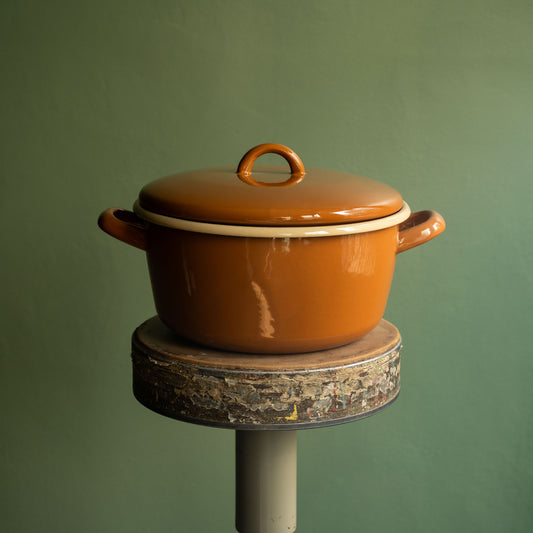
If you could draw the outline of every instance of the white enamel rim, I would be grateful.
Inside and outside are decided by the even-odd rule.
[[[399,224],[407,219],[410,215],[411,211],[407,203],[403,202],[402,208],[397,212],[391,215],[377,219],[348,224],[317,226],[288,226],[284,227],[228,225],[193,221],[161,215],[142,208],[137,200],[134,205],[133,209],[136,215],[147,221],[161,226],[193,232],[225,236],[271,238],[308,238],[345,235],[363,233],[385,229]]]

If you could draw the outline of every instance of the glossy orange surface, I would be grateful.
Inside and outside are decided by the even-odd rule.
[[[414,213],[406,220],[399,225],[398,253],[405,251],[421,244],[441,234],[445,229],[446,225],[442,216],[434,210],[426,210]]]
[[[435,211],[420,211],[380,229],[368,222],[359,233],[308,237],[280,237],[277,229],[273,236],[229,236],[167,227],[158,219],[142,220],[129,211],[111,207],[100,216],[99,225],[103,230],[120,240],[146,251],[156,309],[162,321],[181,336],[211,347],[238,352],[284,354],[328,349],[354,341],[372,330],[383,316],[393,275],[396,254],[434,238],[445,229],[444,219]],[[305,168],[297,155],[282,145],[267,144],[253,148],[243,157],[237,169],[223,168],[190,172],[160,179],[142,189],[139,199],[144,210],[161,215],[205,222],[252,226],[315,226],[372,220],[397,213],[404,202],[396,190],[378,182],[346,173]],[[271,152],[279,154],[288,162],[290,172],[282,167],[265,171],[253,165],[260,155]]]
[[[252,353],[294,353],[332,348],[355,340],[374,328],[383,316],[392,279],[396,254],[428,241],[444,231],[444,221],[438,213],[428,211],[413,213],[405,223],[377,231],[343,236],[311,238],[254,238],[211,235],[179,230],[144,222],[129,211],[111,208],[100,215],[99,224],[103,230],[126,243],[146,250],[156,309],[162,321],[181,336],[215,348]]]
[[[148,236],[148,262],[157,311],[161,319],[178,334],[204,344],[227,350],[260,353],[287,353],[311,351],[342,345],[362,336],[375,327],[383,315],[394,270],[397,227],[365,234],[314,239],[264,239],[231,237],[197,234],[151,225]]]
[[[184,219],[230,224],[280,226],[339,224],[380,218],[391,214],[401,209],[403,202],[401,195],[393,188],[378,181],[344,172],[305,167],[297,155],[288,148],[281,145],[269,144],[253,148],[243,158],[238,168],[226,167],[198,170],[177,174],[154,181],[143,188],[139,196],[140,204],[143,208],[156,213]],[[259,166],[254,164],[258,155],[272,152],[280,154],[290,163],[284,166]]]

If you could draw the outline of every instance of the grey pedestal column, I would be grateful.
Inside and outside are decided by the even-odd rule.
[[[289,533],[296,530],[297,453],[297,431],[243,431],[236,431],[236,527],[239,533]]]

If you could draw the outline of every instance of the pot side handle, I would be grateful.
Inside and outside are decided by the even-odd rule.
[[[140,249],[146,251],[147,247],[146,228],[146,223],[133,212],[119,208],[112,207],[106,210],[99,216],[98,223],[99,227],[105,232],[114,237],[130,245]]]
[[[443,232],[446,226],[445,222],[442,216],[435,211],[428,210],[412,213],[409,218],[399,225],[398,243],[397,254],[429,241]]]

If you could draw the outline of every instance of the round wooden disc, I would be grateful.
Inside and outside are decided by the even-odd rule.
[[[335,349],[293,355],[256,355],[220,351],[194,344],[177,336],[164,326],[156,316],[137,327],[132,339],[133,386],[135,397],[145,406],[161,414],[177,419],[211,426],[238,429],[300,429],[344,423],[376,413],[394,401],[399,393],[400,383],[400,334],[395,326],[384,320],[370,333],[355,342]]]

